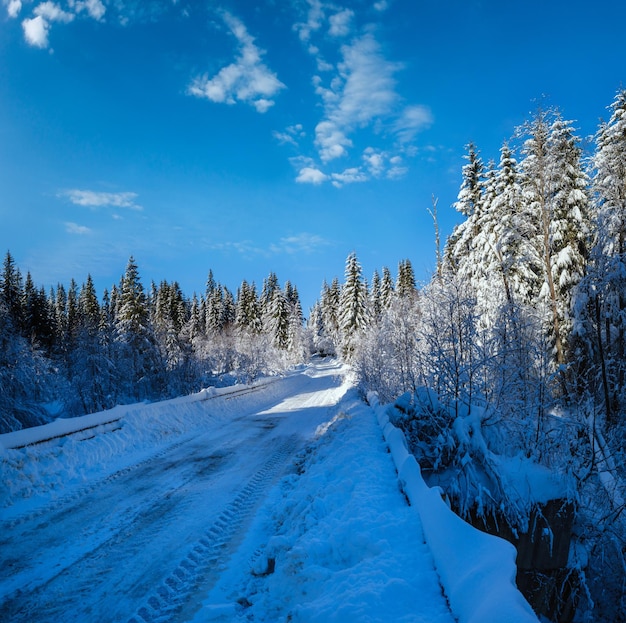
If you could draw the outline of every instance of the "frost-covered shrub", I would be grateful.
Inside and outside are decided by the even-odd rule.
[[[527,531],[531,510],[537,503],[569,495],[567,482],[562,475],[537,464],[512,447],[508,455],[496,454],[490,447],[484,432],[484,424],[489,420],[487,412],[475,407],[470,410],[462,405],[445,406],[433,390],[419,387],[414,393],[405,393],[396,400],[390,412],[390,421],[404,431],[412,453],[418,461],[429,484],[441,486],[456,511],[464,518],[480,519],[485,525],[497,525],[504,522],[513,534]]]

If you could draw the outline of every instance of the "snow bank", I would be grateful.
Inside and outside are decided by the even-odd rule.
[[[52,423],[0,435],[0,508],[7,519],[15,514],[37,508],[75,488],[79,488],[96,478],[103,478],[148,458],[161,449],[206,429],[226,417],[245,412],[246,406],[273,402],[282,393],[289,391],[289,378],[281,386],[271,377],[249,386],[239,385],[219,389],[209,388],[191,395],[150,404],[142,403],[121,406],[105,411],[69,419],[58,419]],[[206,402],[219,397],[224,399],[213,403]]]
[[[515,547],[504,540],[477,530],[453,513],[444,502],[438,489],[431,489],[425,484],[415,457],[409,454],[404,434],[390,423],[384,407],[380,405],[376,394],[370,393],[367,398],[374,410],[395,463],[400,483],[411,504],[419,513],[427,542],[433,555],[441,581],[453,611],[462,623],[537,623],[538,619],[515,585]]]
[[[71,418],[59,418],[50,423],[7,433],[0,434],[0,453],[2,448],[7,449],[20,448],[84,431],[92,428],[117,422],[127,415],[145,409],[149,403],[139,403],[127,405],[119,405],[104,411]],[[276,381],[272,378],[263,378],[251,385],[238,385],[222,388],[209,387],[193,394],[151,404],[162,406],[166,408],[206,400],[212,398],[251,390]]]

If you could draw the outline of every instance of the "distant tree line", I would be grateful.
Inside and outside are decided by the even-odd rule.
[[[143,287],[135,260],[131,257],[120,281],[98,299],[91,276],[79,287],[73,279],[67,289],[60,284],[48,292],[35,286],[30,272],[23,277],[11,254],[7,252],[0,275],[0,433],[42,423],[49,419],[49,411],[60,411],[65,416],[94,412],[122,403],[166,398],[195,391],[227,374],[238,380],[249,380],[262,372],[271,373],[303,360],[305,353],[302,309],[297,288],[287,281],[281,288],[275,273],[268,275],[259,294],[255,285],[244,280],[235,295],[217,281],[210,270],[203,295],[186,298],[177,282],[152,283],[147,293]]]

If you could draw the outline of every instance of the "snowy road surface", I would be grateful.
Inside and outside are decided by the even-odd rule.
[[[359,401],[338,364],[320,363],[247,393],[167,402],[130,408],[117,429],[102,428],[86,439],[62,438],[19,449],[3,450],[0,531],[0,619],[4,622],[36,622],[253,621],[408,621],[453,623],[419,520],[398,488],[395,471],[372,412]]]

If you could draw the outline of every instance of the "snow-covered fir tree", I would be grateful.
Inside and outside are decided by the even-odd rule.
[[[390,269],[385,266],[382,270],[382,276],[380,290],[380,294],[381,304],[383,309],[388,309],[391,305],[394,297],[395,291],[393,280]]]
[[[131,255],[119,287],[119,299],[115,310],[116,356],[121,375],[121,394],[131,398],[140,400],[151,396],[156,385],[163,385],[162,368],[153,331],[149,321],[148,300],[139,276],[138,266]]]
[[[355,342],[360,331],[365,328],[368,321],[368,293],[362,277],[362,269],[355,252],[353,252],[347,257],[345,269],[345,280],[341,290],[339,305],[339,325],[341,333],[341,345],[343,355],[348,358],[354,350]]]
[[[484,189],[484,165],[474,145],[470,143],[467,147],[467,154],[465,158],[469,161],[462,167],[462,180],[460,189],[454,206],[457,211],[464,216],[465,220],[455,227],[446,244],[444,252],[444,263],[446,270],[456,273],[460,270],[467,271],[470,248],[473,238],[476,234],[476,224],[479,218],[482,205]]]

